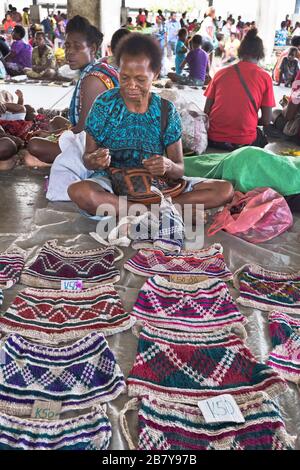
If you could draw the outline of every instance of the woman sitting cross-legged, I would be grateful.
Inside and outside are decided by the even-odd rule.
[[[244,146],[264,147],[268,142],[258,125],[269,126],[272,116],[272,109],[275,105],[275,101],[272,80],[269,74],[258,65],[259,61],[264,58],[264,49],[262,40],[258,37],[256,29],[251,29],[244,38],[238,50],[239,63],[218,71],[209,85],[205,93],[206,99],[205,112],[209,117],[209,129],[208,134],[210,146],[231,151]],[[261,110],[261,118],[258,117]]]
[[[182,132],[180,118],[174,105],[168,101],[167,123],[164,131],[161,130],[161,121],[162,101],[159,95],[150,92],[152,83],[160,73],[162,54],[159,43],[152,38],[138,33],[133,33],[124,38],[117,48],[116,57],[120,75],[120,88],[108,91],[97,98],[88,116],[86,123],[87,136],[85,153],[83,159],[87,168],[94,171],[90,179],[74,183],[68,189],[69,196],[80,208],[91,215],[95,215],[100,204],[111,204],[118,215],[120,199],[113,191],[110,177],[107,169],[111,166],[117,168],[142,167],[147,170],[154,176],[165,176],[172,180],[182,179],[184,172],[183,152],[181,137]],[[231,200],[233,196],[233,187],[229,182],[198,179],[193,182],[189,181],[185,192],[172,200],[180,205],[191,204],[204,204],[205,208],[212,208],[220,206]]]
[[[118,74],[115,68],[96,59],[96,55],[103,39],[103,35],[95,26],[91,25],[87,19],[77,15],[68,22],[66,29],[66,38],[65,43],[66,59],[71,69],[80,71],[80,77],[75,88],[70,107],[69,120],[58,116],[52,122],[51,132],[58,135],[67,129],[71,129],[75,135],[84,130],[84,124],[88,113],[96,97],[108,89],[114,88],[118,83]],[[28,148],[30,154],[43,162],[52,164],[61,151],[57,137],[52,136],[44,138],[38,137],[34,137],[30,140]]]

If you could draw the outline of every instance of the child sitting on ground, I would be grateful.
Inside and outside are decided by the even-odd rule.
[[[180,67],[182,71],[187,63],[189,66],[189,76],[182,76],[172,73],[168,74],[168,77],[173,81],[179,83],[183,85],[198,86],[202,86],[204,85],[209,62],[208,55],[201,47],[202,43],[202,36],[198,35],[194,35],[191,41],[191,45],[192,49],[187,55]]]
[[[299,70],[299,62],[297,58],[298,56],[298,49],[295,47],[291,47],[289,51],[288,57],[285,57],[282,62],[280,69],[279,81],[276,86],[280,86],[281,83],[284,82],[286,87],[292,87],[292,85],[296,77]]]
[[[187,38],[187,31],[185,28],[181,28],[178,33],[178,40],[176,44],[175,55],[176,53],[175,64],[175,70],[177,75],[181,75],[182,73],[181,65],[185,58],[186,58],[186,54],[188,50],[185,45]]]

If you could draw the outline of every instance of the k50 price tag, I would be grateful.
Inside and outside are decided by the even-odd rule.
[[[226,394],[206,400],[200,401],[199,400],[198,405],[207,423],[231,422],[238,423],[244,423],[245,421],[240,409],[232,395]]]
[[[36,400],[33,405],[31,416],[31,418],[36,419],[53,420],[57,420],[59,417],[61,410],[62,405],[61,402],[46,401],[42,401]]]

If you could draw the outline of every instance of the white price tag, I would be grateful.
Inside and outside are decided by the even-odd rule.
[[[231,422],[238,423],[244,423],[245,421],[240,409],[232,395],[226,394],[217,397],[197,402],[207,424],[208,423]]]
[[[61,283],[61,290],[76,291],[81,291],[83,288],[83,281],[81,280],[62,280]]]
[[[53,420],[58,419],[60,414],[62,405],[61,402],[47,401],[42,401],[36,400],[33,405],[31,416],[31,418],[36,419]]]

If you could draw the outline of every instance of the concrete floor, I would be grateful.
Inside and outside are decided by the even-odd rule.
[[[0,173],[0,234],[6,234],[21,233],[25,232],[29,229],[36,210],[47,206],[44,189],[45,175],[49,174],[49,169],[37,170],[18,167],[10,172]],[[36,107],[53,107],[59,110],[64,109],[69,103],[73,87],[66,88],[60,87],[45,87],[37,85],[2,85],[12,93],[18,88],[22,89],[25,98],[25,102],[31,104]],[[202,90],[194,90],[187,87],[183,90],[177,90],[188,102],[195,102],[198,106],[203,107],[205,101]],[[277,103],[288,90],[283,87],[274,87],[276,99]]]
[[[0,234],[16,234],[23,233],[29,230],[36,210],[39,208],[46,207],[47,203],[44,194],[44,178],[49,172],[49,170],[39,170],[29,169],[22,167],[18,167],[12,171],[4,173],[0,173]]]

